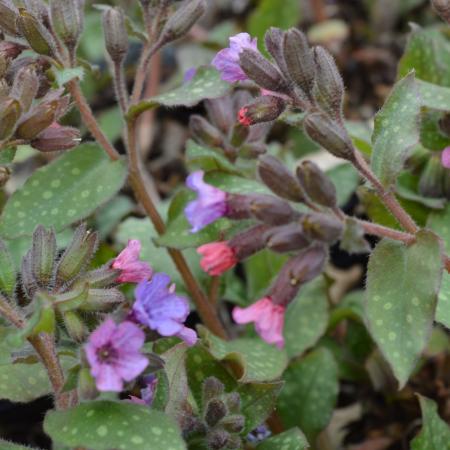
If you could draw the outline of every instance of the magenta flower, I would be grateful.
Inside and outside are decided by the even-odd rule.
[[[441,161],[444,168],[450,169],[450,146],[445,148],[444,148],[441,154]]]
[[[123,251],[115,258],[112,264],[112,268],[115,269],[120,270],[121,272],[117,279],[117,282],[122,283],[128,282],[137,283],[150,278],[152,274],[152,270],[150,266],[147,262],[141,261],[139,259],[141,248],[141,244],[139,240],[129,240],[127,245]]]
[[[170,287],[170,277],[163,273],[156,273],[150,281],[143,281],[139,283],[135,291],[135,296],[136,300],[132,309],[134,318],[142,324],[164,336],[176,336],[182,339],[189,345],[194,345],[198,339],[195,331],[184,326],[184,323],[189,313],[189,308],[188,301],[183,297],[176,295]]]
[[[191,232],[197,232],[203,228],[226,214],[227,208],[226,198],[227,194],[223,191],[204,182],[203,179],[204,171],[196,171],[189,175],[186,182],[187,187],[194,191],[198,194],[198,198],[188,203],[184,211],[188,221],[192,225]]]
[[[98,391],[111,391],[120,392],[123,388],[123,382],[132,380],[142,373],[147,366],[149,362],[147,358],[141,354],[140,350],[144,343],[145,337],[144,333],[138,326],[131,322],[127,321],[117,325],[113,320],[109,318],[98,327],[90,336],[85,348],[86,356],[91,368],[91,373],[95,380]]]
[[[212,62],[212,64],[217,70],[221,72],[221,78],[225,81],[233,83],[239,81],[247,80],[248,78],[240,66],[239,61],[240,54],[244,48],[248,48],[257,51],[257,38],[252,39],[248,33],[239,33],[229,39],[230,44],[229,48],[223,49],[217,53]]]
[[[243,324],[254,322],[256,331],[268,344],[274,344],[281,349],[284,345],[284,341],[283,334],[285,307],[274,303],[270,297],[265,297],[250,306],[246,308],[235,307],[233,310],[232,315],[236,323]]]
[[[200,261],[200,265],[205,272],[212,276],[218,276],[236,265],[238,261],[234,250],[225,242],[213,242],[199,246],[196,252],[203,256],[202,260]]]

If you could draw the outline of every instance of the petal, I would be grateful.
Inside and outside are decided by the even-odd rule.
[[[442,164],[444,168],[450,169],[450,147],[446,147],[442,152],[441,159]]]
[[[95,377],[97,389],[100,391],[107,391],[120,392],[123,388],[123,383],[121,378],[116,371],[114,367],[106,364],[102,364],[100,368],[99,372]]]
[[[96,348],[99,348],[110,342],[113,335],[116,329],[116,324],[111,318],[107,318],[101,325],[97,327],[97,329],[92,332],[89,338],[89,344]]]
[[[239,324],[243,324],[257,321],[267,312],[268,302],[271,303],[270,298],[266,297],[253,304],[246,308],[235,307],[232,312],[233,319]]]
[[[147,358],[141,354],[133,354],[123,357],[121,355],[120,359],[115,362],[114,366],[117,373],[120,377],[126,381],[131,381],[143,372],[149,363]]]
[[[178,337],[184,341],[188,346],[192,346],[195,345],[198,339],[197,335],[195,331],[187,327],[183,327],[181,331],[177,333],[177,337]]]
[[[200,170],[192,173],[187,177],[186,182],[186,186],[190,189],[197,192],[205,185],[204,180],[203,182],[204,172]]]
[[[151,318],[155,320],[159,318],[163,319],[168,318],[173,319],[184,322],[184,321],[189,313],[189,306],[187,301],[184,297],[178,296],[174,294],[168,294],[166,297],[160,300],[153,305],[152,306],[150,313]]]
[[[120,352],[130,352],[139,350],[143,346],[145,339],[145,335],[143,331],[136,325],[131,322],[127,321],[120,324],[117,328],[113,336],[113,340],[112,345]]]
[[[150,319],[150,328],[156,331],[163,336],[171,336],[175,335],[181,331],[184,325],[179,322],[169,318],[161,320],[154,320]]]

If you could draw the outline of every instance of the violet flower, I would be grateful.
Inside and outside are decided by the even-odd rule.
[[[171,281],[169,276],[163,273],[156,273],[150,281],[143,281],[139,283],[135,291],[135,296],[136,300],[132,308],[134,318],[142,324],[164,336],[176,336],[182,339],[189,345],[194,345],[198,339],[195,331],[184,326],[184,323],[189,313],[189,308],[188,301],[183,297],[177,295],[171,290],[170,285]]]
[[[144,382],[146,386],[145,388],[141,389],[141,397],[131,396],[130,394],[129,399],[132,403],[139,404],[146,406],[151,406],[153,402],[154,396],[158,383],[158,379],[155,374],[151,374],[144,377]]]
[[[263,298],[246,308],[235,307],[232,312],[233,319],[239,324],[244,324],[254,322],[256,332],[261,336],[263,340],[270,344],[274,344],[281,349],[284,345],[283,331],[284,323],[285,307],[274,303],[270,296]]]
[[[111,391],[120,392],[123,388],[123,382],[132,380],[142,373],[147,366],[149,362],[145,356],[141,354],[140,350],[144,343],[145,337],[144,332],[135,324],[128,321],[117,324],[110,318],[104,322],[91,334],[85,347],[85,353],[91,369],[91,373],[95,380],[98,391]]]
[[[443,167],[449,169],[450,169],[450,146],[445,148],[444,148],[441,154],[441,162]]]
[[[129,240],[127,245],[124,249],[114,260],[111,268],[122,271],[121,272],[116,281],[120,283],[130,282],[137,283],[150,278],[152,274],[152,270],[150,266],[147,262],[139,260],[141,248],[141,244],[139,240]]]
[[[239,81],[247,80],[248,78],[244,71],[240,68],[239,60],[240,54],[244,48],[248,48],[257,51],[257,38],[252,39],[248,33],[240,33],[228,39],[230,43],[229,48],[223,49],[217,53],[212,62],[212,64],[217,70],[221,72],[221,78],[225,81],[233,83]]]
[[[198,194],[197,199],[189,202],[184,211],[188,221],[192,225],[191,232],[197,232],[206,226],[225,215],[227,210],[227,205],[226,201],[227,195],[224,191],[208,184],[203,181],[204,171],[196,171],[189,175],[186,181],[186,186]]]

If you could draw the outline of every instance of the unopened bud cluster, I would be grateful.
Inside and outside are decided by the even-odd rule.
[[[20,274],[11,273],[10,281],[6,284],[2,279],[0,287],[1,295],[7,297],[13,303],[19,303],[19,299],[23,297],[27,299],[26,303],[32,303],[36,320],[29,319],[32,324],[31,335],[43,331],[54,333],[57,323],[63,324],[68,335],[77,342],[83,341],[87,332],[85,321],[90,313],[108,312],[124,301],[124,296],[116,286],[118,271],[111,268],[110,263],[98,269],[91,269],[90,265],[98,246],[98,237],[96,233],[88,231],[83,223],[77,228],[69,245],[62,252],[58,247],[54,231],[38,226],[33,234],[31,247],[22,260]],[[11,257],[5,245],[0,241],[1,261],[10,261]],[[22,312],[26,317],[26,310]]]
[[[245,424],[245,417],[241,412],[241,402],[240,395],[236,392],[225,393],[225,386],[216,377],[210,377],[204,380],[202,388],[202,396],[200,408],[201,416],[196,416],[186,417],[185,421],[184,432],[185,436],[189,439],[193,439],[204,442],[205,448],[212,450],[231,449],[229,450],[242,448],[242,441],[239,435],[244,430]]]
[[[58,121],[65,115],[69,108],[69,97],[64,94],[64,89],[51,89],[52,80],[49,76],[52,67],[47,56],[59,61],[60,57],[57,39],[67,46],[68,52],[74,52],[83,28],[83,0],[69,0],[64,2],[53,0],[48,4],[39,0],[21,2],[19,8],[10,0],[0,0],[0,28],[6,36],[0,44],[0,146],[5,149],[10,144],[29,144],[39,151],[48,152],[71,149],[77,145],[79,140],[79,132],[73,128],[59,125]],[[22,57],[23,52],[30,49],[35,52]]]

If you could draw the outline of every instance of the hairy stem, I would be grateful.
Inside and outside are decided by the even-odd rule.
[[[28,337],[28,340],[35,350],[46,369],[55,397],[55,404],[58,409],[67,409],[70,405],[70,397],[69,393],[60,393],[65,383],[64,374],[58,357],[56,352],[56,348],[53,336],[43,333],[37,335]],[[6,298],[0,295],[0,315],[4,317],[16,327],[20,329],[25,327],[26,320],[21,313],[12,306]]]
[[[195,303],[199,314],[205,324],[213,333],[222,338],[226,339],[227,335],[226,331],[219,319],[214,308],[194,277],[186,261],[181,252],[175,249],[167,249],[185,283]],[[136,141],[136,130],[133,122],[128,124],[128,148],[130,160],[130,171],[129,180],[137,198],[143,207],[153,223],[158,234],[163,234],[165,231],[165,225],[151,198],[148,194],[146,190],[142,175],[142,166]]]
[[[415,234],[419,229],[410,215],[406,212],[392,193],[386,190],[368,165],[359,151],[355,149],[355,160],[354,165],[359,171],[374,187],[383,203],[389,210],[403,228],[410,233]]]
[[[395,230],[387,227],[362,220],[353,218],[356,222],[362,226],[366,234],[375,235],[375,236],[388,238],[394,240],[400,241],[408,245],[414,243],[415,239],[415,235]]]
[[[115,91],[118,102],[122,112],[125,116],[128,108],[128,95],[126,87],[124,72],[123,64],[118,62],[113,62],[113,69],[114,77],[113,75],[114,85]]]

